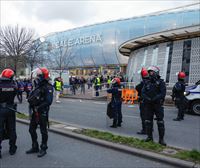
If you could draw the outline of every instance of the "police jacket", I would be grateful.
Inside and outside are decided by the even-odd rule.
[[[174,86],[172,90],[172,96],[173,100],[175,98],[184,98],[185,85],[184,81],[178,81]]]
[[[136,89],[138,93],[138,97],[139,97],[138,99],[139,103],[142,99],[141,95],[142,89],[144,84],[142,80],[137,86],[136,84]]]
[[[121,103],[121,89],[120,91],[119,87],[115,86],[107,90],[107,92],[112,94],[111,104],[112,103],[117,103],[117,104]]]
[[[17,93],[17,88],[18,90],[16,82],[13,80],[5,78],[0,78],[0,104],[3,103],[9,104],[12,105],[14,104],[14,99]]]
[[[144,84],[143,88],[142,89],[142,94],[141,92],[142,97],[144,100],[144,102],[149,103],[161,103],[161,105],[164,101],[166,94],[166,89],[165,82],[161,79],[150,78],[150,79],[145,81]]]
[[[35,107],[37,107],[38,112],[40,112],[44,111],[49,110],[49,106],[52,104],[53,98],[53,86],[46,80],[42,80],[44,81],[40,82],[30,94],[28,98],[28,102],[30,103],[30,106]]]

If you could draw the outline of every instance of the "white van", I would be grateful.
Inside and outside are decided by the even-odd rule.
[[[199,81],[194,84],[196,85],[186,87],[186,89],[184,93],[185,96],[187,101],[188,109],[191,112],[195,114],[200,115],[200,79]]]

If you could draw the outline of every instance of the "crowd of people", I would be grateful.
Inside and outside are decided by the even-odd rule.
[[[76,93],[79,89],[79,87],[82,94],[84,94],[86,93],[85,90],[87,84],[87,89],[95,89],[96,93],[96,96],[99,96],[99,90],[102,90],[102,88],[109,88],[111,84],[111,80],[115,78],[115,75],[110,75],[112,76],[106,75],[101,75],[97,74],[95,75],[86,77],[80,76],[82,77],[72,76],[69,79],[69,81],[70,89],[72,93],[72,94],[76,95]],[[118,75],[119,79],[120,77],[121,82],[125,82],[125,80],[123,76],[122,75]]]

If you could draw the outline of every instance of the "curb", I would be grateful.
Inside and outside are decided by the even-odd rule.
[[[138,156],[149,159],[154,160],[178,167],[185,168],[199,168],[200,166],[199,164],[195,164],[195,163],[178,159],[162,155],[148,151],[143,150],[123,145],[110,142],[103,140],[98,139],[90,137],[76,133],[73,132],[65,129],[53,128],[52,125],[49,129],[49,131],[54,133],[73,138],[86,142],[101,146],[116,150],[122,152]],[[17,122],[24,124],[29,124],[29,121],[22,119],[18,119],[17,117]]]

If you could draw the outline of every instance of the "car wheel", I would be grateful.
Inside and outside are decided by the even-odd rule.
[[[191,110],[194,114],[199,115],[200,115],[200,100],[195,100],[197,101],[192,102],[191,106]]]

